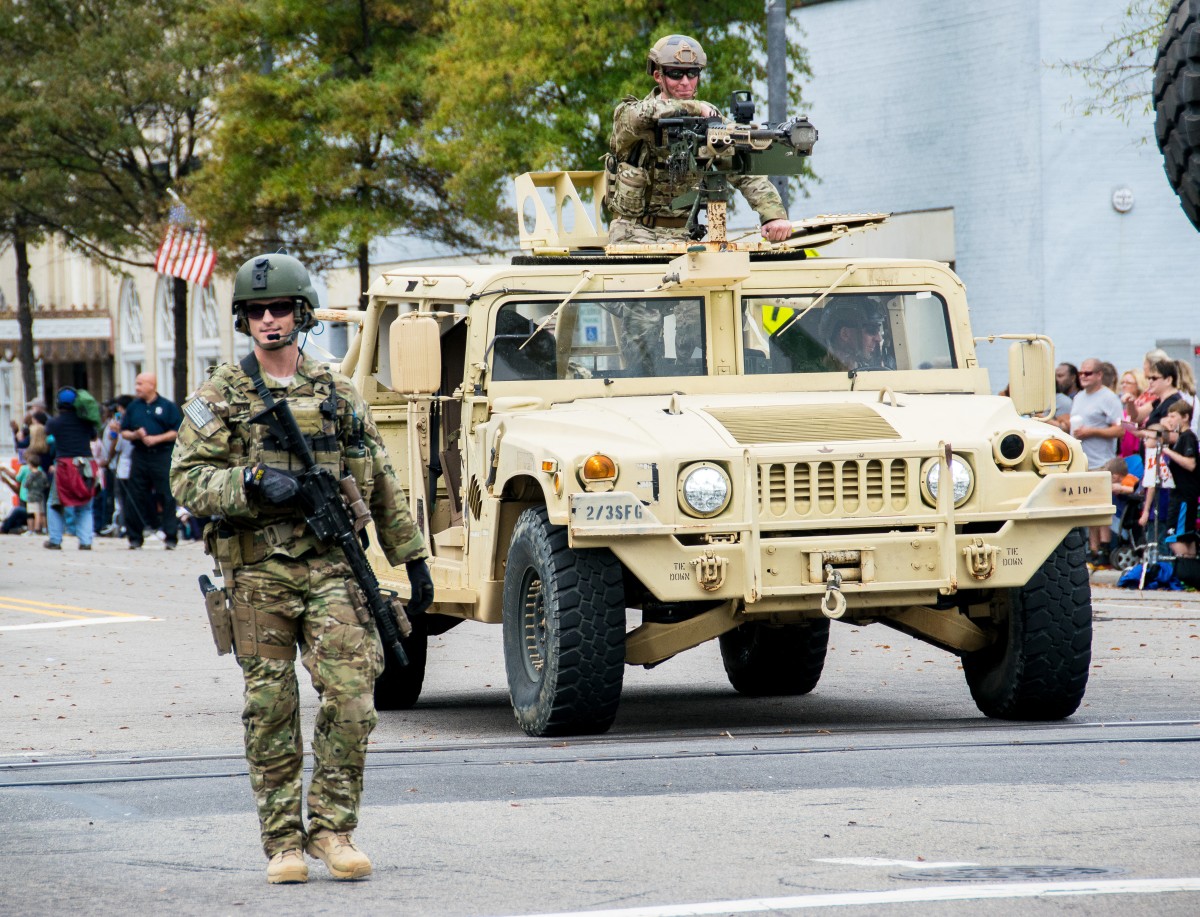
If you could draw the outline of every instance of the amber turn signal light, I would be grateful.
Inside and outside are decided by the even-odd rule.
[[[617,474],[617,469],[614,461],[606,455],[598,453],[587,458],[582,466],[581,477],[586,481],[607,481],[614,480]]]
[[[1051,438],[1042,442],[1038,451],[1038,459],[1041,464],[1061,464],[1069,462],[1071,458],[1071,450],[1066,443],[1058,439]]]

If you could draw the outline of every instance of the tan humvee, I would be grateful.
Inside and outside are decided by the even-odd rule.
[[[961,656],[969,689],[985,715],[1020,720],[1070,716],[1083,698],[1090,658],[1091,606],[1081,527],[1104,523],[1112,514],[1108,474],[1088,472],[1079,443],[1037,418],[1053,408],[1053,349],[1041,336],[1013,337],[1010,354],[1011,398],[994,396],[976,357],[963,283],[941,262],[814,258],[813,246],[883,218],[879,215],[810,220],[795,241],[605,248],[599,222],[600,179],[587,172],[522,177],[519,194],[525,255],[490,266],[406,266],[375,281],[366,312],[321,311],[320,316],[361,325],[341,366],[367,398],[431,546],[436,604],[418,625],[408,669],[389,668],[376,687],[380,708],[409,706],[420,693],[426,636],[467,620],[500,624],[516,720],[530,735],[601,733],[614,721],[625,664],[651,666],[717,637],[732,687],[750,696],[797,695],[813,690],[823,666],[831,621],[886,624]],[[383,584],[406,595],[407,580],[376,551],[371,556]],[[544,187],[554,189],[553,215],[543,204]]]

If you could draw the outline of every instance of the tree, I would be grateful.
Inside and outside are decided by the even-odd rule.
[[[450,0],[446,37],[433,56],[432,94],[438,106],[432,124],[439,142],[433,157],[454,174],[447,186],[452,201],[476,221],[511,231],[510,215],[495,202],[507,199],[506,184],[510,177],[528,170],[601,168],[615,102],[627,95],[644,96],[653,85],[646,71],[646,54],[657,38],[678,31],[700,40],[709,58],[700,95],[724,108],[732,90],[760,85],[765,77],[766,19],[762,0],[721,0],[700,5],[682,0],[531,0],[517,5],[505,0]],[[810,74],[804,49],[792,43],[788,49],[792,111],[801,103],[801,80]],[[765,99],[759,99],[759,118],[766,120]]]
[[[195,166],[217,115],[208,100],[225,50],[200,25],[201,0],[86,0],[70,4],[51,0],[0,0],[0,65],[5,93],[0,109],[22,126],[19,142],[8,147],[30,173],[57,175],[55,187],[0,203],[16,207],[29,223],[61,234],[74,247],[109,266],[153,266],[148,257],[161,239],[174,188]],[[175,339],[174,397],[180,400],[187,392],[187,287],[182,280],[173,284]]]
[[[216,30],[239,42],[234,69],[217,99],[222,119],[213,141],[213,155],[192,184],[188,200],[206,217],[220,246],[244,258],[284,245],[318,271],[338,258],[357,262],[364,304],[369,278],[371,242],[399,231],[463,247],[475,238],[461,211],[445,204],[449,170],[433,166],[425,155],[429,58],[439,39],[440,3],[416,4],[399,0],[331,0],[322,4],[224,1],[212,8]]]
[[[28,255],[29,246],[40,241],[45,229],[30,212],[25,203],[38,200],[53,192],[49,185],[51,178],[45,171],[29,168],[21,153],[23,138],[30,127],[14,114],[25,91],[11,68],[0,68],[0,240],[0,248],[11,246],[15,256],[17,297],[16,310],[19,330],[18,359],[21,365],[24,396],[27,400],[36,396],[39,390],[34,353],[33,320],[31,300],[30,265]]]
[[[1059,66],[1066,71],[1081,74],[1090,91],[1090,95],[1075,105],[1083,115],[1111,114],[1128,123],[1133,116],[1148,113],[1152,110],[1151,83],[1155,52],[1173,0],[1129,0],[1116,32],[1101,49],[1089,57],[1080,60],[1063,62]]]

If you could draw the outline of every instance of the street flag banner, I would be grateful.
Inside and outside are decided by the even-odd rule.
[[[216,253],[210,245],[205,232],[197,227],[188,227],[173,219],[168,225],[156,257],[156,270],[161,274],[179,278],[200,286],[207,285],[215,267]]]

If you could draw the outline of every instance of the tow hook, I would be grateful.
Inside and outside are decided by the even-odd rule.
[[[700,586],[707,591],[716,591],[724,584],[728,559],[718,555],[710,548],[705,550],[703,556],[692,560],[692,564],[696,569],[697,580]]]
[[[982,581],[987,579],[995,573],[998,550],[995,546],[986,544],[981,537],[976,537],[971,544],[964,548],[963,552],[969,572],[974,579]]]
[[[826,580],[826,590],[821,603],[821,611],[830,619],[840,619],[845,613],[847,606],[846,600],[841,590],[842,574],[830,564],[825,564]]]

